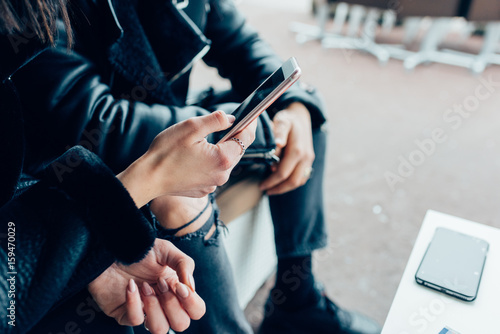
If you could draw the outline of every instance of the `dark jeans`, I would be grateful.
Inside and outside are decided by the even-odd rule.
[[[305,185],[285,194],[269,197],[271,211],[275,233],[275,239],[277,254],[278,258],[283,258],[309,255],[315,250],[327,246],[327,238],[324,209],[323,188],[326,144],[326,133],[320,129],[313,131],[313,139],[315,155],[315,160],[313,164],[313,173],[311,177]]]

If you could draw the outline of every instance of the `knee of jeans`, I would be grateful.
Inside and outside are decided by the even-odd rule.
[[[217,246],[219,245],[219,240],[221,232],[221,229],[225,235],[228,231],[227,227],[219,218],[219,210],[214,208],[214,219],[213,223],[215,227],[214,231],[213,231],[212,235],[208,235],[206,233],[204,239],[204,243],[207,247],[212,245]]]

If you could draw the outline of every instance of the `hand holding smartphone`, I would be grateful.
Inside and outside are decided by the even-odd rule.
[[[221,138],[218,143],[226,141],[230,139],[243,130],[264,111],[290,87],[297,81],[301,74],[301,71],[294,57],[286,61],[283,65],[272,74],[251,94],[232,112],[236,119],[232,126],[225,130],[217,133],[217,136]]]

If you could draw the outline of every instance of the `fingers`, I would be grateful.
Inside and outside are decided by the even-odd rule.
[[[289,144],[284,150],[284,154],[279,164],[273,166],[273,173],[265,180],[261,183],[260,187],[261,191],[266,191],[268,195],[273,195],[282,194],[304,185],[308,180],[310,176],[310,172],[314,159],[314,154],[310,152],[306,154],[292,148]]]
[[[202,299],[194,290],[190,290],[187,286],[179,282],[176,284],[175,289],[178,299],[184,309],[188,314],[191,319],[196,320],[200,319],[205,313],[206,309],[206,305]]]
[[[156,239],[154,249],[157,255],[158,261],[161,265],[168,266],[174,270],[175,270],[181,282],[191,287],[192,290],[194,290],[194,280],[193,275],[195,264],[193,260],[188,256],[181,251],[170,242],[165,240],[160,239]]]
[[[273,130],[275,138],[275,142],[278,149],[280,149],[286,146],[288,141],[288,136],[291,130],[292,125],[290,121],[284,117],[283,117],[279,112],[273,120]]]
[[[246,148],[252,144],[255,138],[255,134],[257,123],[255,120],[233,138],[240,139],[240,143],[233,140],[228,140],[222,143],[217,144],[215,151],[214,151],[218,161],[218,172],[213,174],[213,179],[217,186],[223,185],[229,177],[229,173],[239,161]],[[202,127],[198,132],[198,138],[200,133],[205,136],[213,132],[224,130],[234,122],[234,116],[228,115],[221,111],[216,111],[210,115],[191,119],[194,121],[203,123]]]
[[[194,292],[190,290],[190,288],[174,279],[169,279],[168,284],[164,279],[159,279],[157,286],[160,293],[160,298],[165,314],[172,329],[179,332],[187,329],[190,325],[191,319],[198,320],[205,314],[205,304],[201,298]]]
[[[217,145],[221,148],[221,153],[225,154],[228,158],[228,160],[232,161],[230,168],[234,167],[238,162],[244,152],[243,146],[237,142],[233,140],[228,140]],[[251,123],[247,127],[233,137],[239,139],[245,148],[246,149],[252,144],[255,139],[255,133],[257,125],[257,119]]]
[[[248,125],[245,129],[238,133],[238,134],[234,137],[239,139],[245,144],[247,148],[252,144],[255,139],[255,134],[258,122],[257,119],[256,119]]]
[[[223,111],[217,111],[205,116],[191,118],[188,123],[192,128],[192,134],[199,138],[204,138],[208,135],[214,132],[221,131],[226,129],[234,123],[235,118],[234,116],[225,114]]]
[[[238,143],[233,140],[228,140],[217,144],[219,150],[218,152],[219,156],[219,160],[221,161],[220,165],[223,170],[229,170],[233,168],[238,162],[241,158],[242,154],[242,147]],[[240,139],[246,147],[246,142]],[[236,138],[240,138],[239,134]]]
[[[126,311],[121,319],[117,319],[118,323],[122,325],[129,326],[136,326],[142,324],[144,321],[144,313],[143,313],[141,297],[136,284],[134,280],[130,279],[127,289],[126,298]]]
[[[148,283],[144,282],[141,289],[143,304],[144,302],[144,310],[146,317],[144,324],[149,331],[154,334],[163,334],[168,332],[170,327],[168,322],[166,318],[161,305],[153,289]]]
[[[286,180],[271,188],[267,190],[267,195],[276,195],[285,193],[293,190],[303,185],[307,182],[309,178],[305,175],[305,171],[308,169],[307,164],[301,163],[296,166],[296,167],[290,175]]]
[[[169,287],[165,280],[161,278],[158,282],[157,286],[160,294],[159,296],[160,300],[165,316],[166,316],[171,327],[175,331],[182,332],[188,328],[190,324],[190,318],[186,311],[183,308],[180,302],[178,297],[173,289]],[[183,287],[188,290],[190,290],[185,286]]]
[[[260,188],[263,191],[267,191],[269,195],[273,194],[269,192],[270,189],[275,187],[289,178],[299,163],[299,159],[296,155],[292,154],[287,154],[287,149],[285,149],[285,155],[281,160],[275,171],[265,180],[261,183]]]
[[[158,279],[158,288],[161,293],[162,302],[166,310],[165,303],[170,302],[175,305],[186,311],[188,317],[194,320],[198,320],[205,314],[206,306],[201,297],[194,291],[174,278],[169,278],[167,283],[164,279]],[[174,324],[170,321],[171,315],[179,313],[178,308],[168,315],[169,321],[175,331]]]
[[[284,193],[297,188],[305,184],[309,178],[311,172],[309,172],[314,160],[314,151],[310,126],[310,117],[305,107],[296,105],[293,112],[280,112],[276,114],[273,121],[277,147],[277,151],[283,150],[280,163],[272,169],[273,173],[265,180],[261,184],[260,189],[270,195],[275,195]]]
[[[255,133],[257,124],[257,120],[255,120],[244,129],[233,137],[238,140],[230,140],[217,144],[219,157],[220,162],[220,166],[223,170],[223,173],[220,173],[216,184],[220,186],[226,183],[230,175],[230,172],[240,160],[246,149],[252,144],[255,139]]]

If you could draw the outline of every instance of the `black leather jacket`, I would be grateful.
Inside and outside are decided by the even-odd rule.
[[[68,147],[78,143],[98,154],[115,172],[120,171],[146,151],[154,137],[164,129],[182,120],[213,111],[211,107],[187,104],[186,100],[190,70],[193,62],[201,58],[207,64],[216,68],[221,76],[229,79],[235,94],[245,97],[281,64],[281,60],[246,22],[231,0],[191,0],[184,10],[179,9],[170,1],[148,0],[81,0],[73,2],[77,22],[74,26],[76,42],[74,51],[68,53],[63,40],[58,48],[47,51],[17,74],[14,79],[24,104],[27,132],[27,163],[34,172],[48,160],[62,153]],[[315,90],[295,85],[268,110],[270,116],[295,101],[303,102],[310,110],[314,128],[325,122],[321,101]],[[217,107],[232,110],[235,104]],[[258,134],[256,142],[269,139]]]
[[[5,36],[0,35],[0,273],[0,333],[24,333],[30,329],[54,307],[84,288],[117,259],[128,264],[141,259],[153,244],[155,233],[150,224],[135,206],[127,191],[96,155],[81,147],[76,147],[44,166],[40,166],[37,177],[29,177],[23,173],[24,150],[23,119],[15,86],[11,80],[25,64],[32,60],[45,47],[32,38],[16,36],[26,42],[16,45]]]

